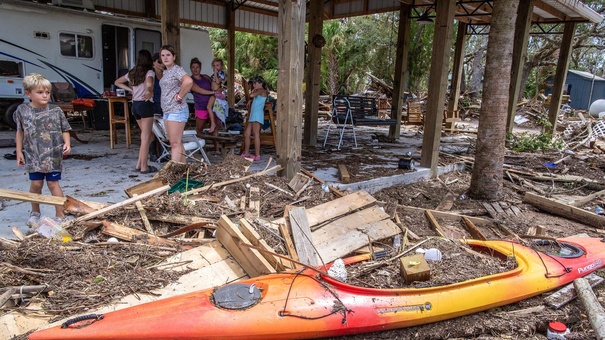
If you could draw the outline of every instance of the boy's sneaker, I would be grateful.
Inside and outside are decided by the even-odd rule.
[[[37,228],[39,225],[41,214],[38,212],[30,212],[29,217],[27,224],[30,228]]]

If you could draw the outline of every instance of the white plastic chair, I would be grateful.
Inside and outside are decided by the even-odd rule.
[[[211,164],[204,150],[205,140],[197,137],[195,130],[185,130],[183,133],[183,139],[182,141],[184,150],[187,157],[192,157],[192,155],[199,151],[204,159],[209,164]],[[171,148],[168,136],[165,129],[163,120],[155,117],[152,128],[154,134],[162,147],[162,154],[157,158],[157,162],[161,162],[162,159],[167,158],[171,155]]]

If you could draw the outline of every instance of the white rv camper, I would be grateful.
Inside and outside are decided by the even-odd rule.
[[[12,113],[24,99],[24,92],[22,88],[22,76],[33,72],[42,74],[52,82],[70,82],[80,98],[98,98],[104,91],[109,89],[115,80],[134,66],[138,50],[147,48],[153,55],[161,46],[160,22],[128,18],[121,16],[95,12],[85,8],[75,9],[60,7],[46,3],[14,0],[0,0],[0,21],[5,29],[0,32],[0,111],[8,124],[13,124]],[[190,58],[197,57],[203,62],[202,73],[211,74],[212,51],[208,31],[181,28],[181,53],[177,55],[177,62],[188,71]],[[59,0],[52,3],[66,3]],[[83,5],[91,2],[82,1]]]

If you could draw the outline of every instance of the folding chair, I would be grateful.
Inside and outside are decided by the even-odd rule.
[[[195,130],[185,130],[183,133],[183,139],[182,141],[184,150],[187,157],[192,157],[192,155],[199,151],[204,159],[209,164],[211,164],[204,150],[205,140],[197,137]],[[163,120],[155,117],[152,128],[154,134],[162,147],[162,154],[157,158],[157,162],[161,162],[164,158],[168,158],[171,154],[171,148],[168,136],[165,129]]]
[[[339,134],[339,140],[337,150],[339,150],[342,144],[345,131],[349,129],[352,131],[355,148],[358,148],[353,117],[351,110],[351,105],[346,96],[333,96],[333,107],[332,114],[326,133],[323,145],[324,148],[327,143],[329,134],[333,124],[334,125]]]

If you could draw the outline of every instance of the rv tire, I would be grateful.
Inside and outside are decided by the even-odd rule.
[[[17,127],[13,115],[17,108],[21,103],[14,103],[7,108],[5,112],[4,119],[5,123],[11,128],[16,130]]]

